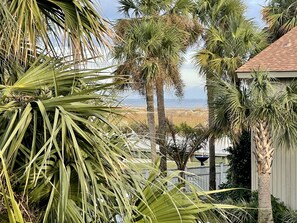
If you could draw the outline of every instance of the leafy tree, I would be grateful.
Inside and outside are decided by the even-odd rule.
[[[249,86],[244,85],[241,90],[229,82],[218,79],[213,84],[216,90],[215,95],[216,97],[214,114],[215,114],[214,126],[219,129],[227,123],[229,123],[231,132],[230,134],[237,135],[245,128],[251,129],[253,133],[253,138],[255,145],[255,156],[257,163],[258,183],[258,199],[259,203],[258,218],[259,223],[273,222],[271,204],[270,189],[271,167],[273,159],[274,147],[277,143],[281,146],[286,145],[293,146],[296,141],[296,120],[297,116],[295,108],[296,88],[296,81],[282,90],[272,82],[266,73],[254,73],[251,79],[248,80]]]

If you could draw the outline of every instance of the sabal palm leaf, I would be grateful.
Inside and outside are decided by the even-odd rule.
[[[226,15],[225,20],[226,23],[224,27],[212,26],[208,28],[205,34],[205,47],[197,52],[194,57],[198,66],[199,66],[202,74],[225,76],[236,78],[235,70],[239,67],[252,55],[256,53],[261,49],[266,46],[264,35],[264,33],[258,32],[252,22],[247,20],[240,16],[234,17]]]
[[[241,1],[235,0],[203,0],[197,2],[197,13],[199,18],[204,26],[209,27],[224,26],[225,22],[226,24],[226,19],[230,16],[234,16],[243,15],[245,8]]]
[[[99,94],[94,92],[102,89],[106,90],[105,85],[109,88],[111,84],[100,83],[100,70],[90,70],[82,71],[70,70],[68,66],[62,66],[61,63],[49,60],[42,64],[38,63],[21,76],[19,80],[13,86],[1,86],[2,95],[1,126],[7,131],[2,131],[0,135],[1,153],[5,155],[5,160],[14,181],[21,185],[15,192],[20,194],[24,192],[29,195],[29,202],[32,208],[38,208],[40,216],[44,222],[52,222],[57,220],[61,222],[87,222],[91,221],[108,222],[117,213],[130,213],[128,206],[124,209],[118,208],[130,204],[126,194],[131,193],[128,181],[129,177],[125,172],[129,172],[128,165],[120,160],[130,156],[125,152],[126,142],[120,137],[113,139],[118,133],[107,123],[107,116],[111,111],[109,104],[105,104]],[[71,90],[75,83],[87,83],[84,89]],[[48,94],[36,94],[47,88]],[[57,87],[62,90],[58,91]]]
[[[297,5],[296,1],[292,0],[272,0],[268,2],[268,5],[263,7],[262,12],[262,16],[264,20],[267,24],[268,26],[267,28],[270,35],[271,40],[274,41],[289,31],[297,25],[297,16],[296,18]]]
[[[31,64],[29,69],[24,72],[24,70],[20,70],[16,73],[18,77],[14,83],[4,85],[0,85],[0,89],[4,89],[3,94],[4,97],[16,96],[18,91],[22,92],[24,94],[28,97],[48,98],[50,94],[58,96],[61,94],[63,95],[72,91],[72,93],[79,93],[80,89],[84,89],[85,94],[87,90],[87,86],[85,83],[98,81],[110,78],[110,76],[106,75],[102,75],[94,74],[94,70],[92,69],[77,70],[73,68],[77,62],[65,62],[58,59],[53,62],[53,58],[40,56],[40,58],[36,58],[35,62]],[[54,71],[57,69],[61,69],[64,71],[58,72]],[[99,91],[101,86],[92,86],[97,87]],[[41,86],[38,88],[35,86]],[[94,91],[94,88],[91,89]]]
[[[144,83],[148,83],[155,80],[157,76],[169,74],[165,71],[169,69],[176,72],[180,62],[180,52],[182,47],[180,44],[182,36],[176,27],[168,27],[161,21],[136,21],[130,23],[124,32],[122,37],[124,41],[120,42],[115,48],[115,59],[122,61],[123,65],[118,68],[115,72],[120,75],[132,76],[136,84],[139,81]],[[173,77],[178,73],[172,72],[167,79],[168,83],[172,83],[170,75]],[[121,23],[119,23],[120,27]]]
[[[135,15],[135,17],[150,16],[158,16],[160,12],[164,11],[168,11],[168,9],[173,0],[145,0],[141,1],[135,0],[120,0],[119,2],[120,4],[119,11],[123,13],[128,17],[132,17],[132,15]]]
[[[210,219],[215,219],[215,215],[214,210],[221,211],[224,209],[233,208],[235,206],[215,204],[206,192],[196,192],[200,190],[196,188],[188,182],[186,182],[176,185],[171,183],[175,178],[179,178],[178,172],[173,173],[162,179],[158,177],[159,173],[158,171],[152,170],[149,177],[144,186],[141,194],[139,194],[132,198],[135,203],[136,208],[135,215],[133,219],[135,223],[154,222],[164,223],[167,222],[174,222],[178,223],[183,222],[193,223],[199,220],[204,222]],[[219,221],[222,222],[227,222],[223,213]],[[188,192],[185,192],[183,187],[185,184]],[[204,202],[198,197],[201,196],[205,198]]]
[[[106,36],[111,36],[111,32],[108,27],[106,22],[97,12],[96,7],[92,1],[82,1],[78,2],[74,1],[54,1],[40,0],[28,1],[22,0],[18,1],[15,0],[11,1],[1,1],[1,7],[7,9],[10,19],[13,19],[18,26],[10,30],[14,32],[10,37],[10,45],[6,48],[12,48],[15,54],[20,54],[21,51],[25,58],[28,52],[32,51],[36,54],[38,47],[44,46],[50,51],[56,53],[61,53],[61,51],[69,49],[68,47],[75,49],[83,55],[87,51],[98,55],[98,46],[106,43]]]
[[[219,78],[214,81],[210,83],[214,88],[215,100],[213,105],[211,105],[212,109],[214,120],[212,128],[215,134],[219,135],[228,133],[228,137],[236,141],[237,137],[241,134],[243,128],[247,128],[249,126],[246,122],[247,116],[250,112],[249,104],[248,91],[244,88],[240,91],[237,86],[232,83],[225,81],[218,80]],[[224,92],[224,94],[220,94],[219,92]]]
[[[293,145],[296,139],[296,116],[295,112],[296,100],[296,83],[294,82],[287,87],[282,89],[279,83],[269,78],[268,74],[255,72],[251,78],[249,86],[245,85],[239,89],[230,82],[217,79],[211,83],[215,90],[216,99],[214,102],[215,128],[219,129],[226,128],[225,133],[231,130],[231,135],[235,136],[241,132],[242,128],[252,128],[260,120],[267,120],[270,124],[272,133],[275,139],[275,142]]]

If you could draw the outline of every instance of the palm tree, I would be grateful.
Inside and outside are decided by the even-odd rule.
[[[236,15],[242,15],[244,10],[242,5],[240,1],[236,0],[229,0],[225,1],[221,0],[217,1],[213,0],[201,0],[197,2],[197,13],[200,20],[206,32],[203,36],[204,41],[206,42],[209,37],[208,37],[207,33],[209,28],[219,28],[220,26],[223,31],[225,25],[225,21],[228,16]],[[212,80],[213,75],[213,71],[208,71],[207,64],[205,64],[205,68],[202,68],[201,64],[199,57],[200,49],[195,56],[196,58],[195,60],[200,70],[206,76],[207,98],[209,110],[208,123],[209,127],[212,126],[212,120],[213,120],[211,108],[211,103],[213,99],[212,90],[208,82]],[[209,138],[209,174],[210,172],[209,181],[209,185],[210,189],[216,189],[216,178],[215,155],[215,137],[211,135]],[[205,48],[209,46],[205,43]],[[207,61],[204,62],[208,63]]]
[[[148,21],[138,20],[133,23],[129,23],[125,28],[124,35],[122,32],[122,38],[125,42],[121,41],[117,42],[114,53],[116,59],[122,61],[124,65],[120,65],[115,72],[121,76],[125,76],[132,80],[134,84],[131,86],[142,92],[145,92],[147,105],[148,120],[148,124],[151,131],[150,135],[151,139],[154,137],[154,128],[155,124],[154,119],[154,99],[153,95],[154,87],[154,83],[158,82],[163,75],[174,76],[170,81],[174,83],[179,76],[178,70],[180,47],[180,43],[182,40],[179,30],[173,26],[169,27],[161,21],[147,20]],[[152,152],[153,161],[157,160],[155,148]]]
[[[211,104],[214,99],[210,83],[216,75],[225,78],[230,78],[235,84],[239,84],[235,71],[238,68],[252,55],[256,52],[262,49],[265,45],[265,39],[262,33],[258,31],[252,21],[246,20],[243,15],[244,11],[244,7],[240,1],[236,0],[226,1],[200,1],[198,7],[198,13],[205,27],[205,31],[203,36],[204,42],[204,47],[198,50],[194,58],[201,74],[205,75],[206,79],[206,83],[209,113],[209,126],[211,129],[213,117]],[[210,189],[216,189],[215,156],[215,148],[214,144],[215,140],[215,136],[211,135],[209,139],[210,183]],[[212,7],[211,11],[207,10]]]
[[[168,152],[169,157],[177,164],[177,168],[180,172],[181,179],[185,179],[185,170],[189,159],[193,156],[195,152],[201,149],[205,148],[209,132],[204,126],[200,125],[193,128],[189,126],[185,123],[183,123],[179,126],[174,126],[172,122],[167,121],[168,131],[168,138],[167,142]]]
[[[269,38],[270,42],[273,42],[289,31],[297,25],[297,18],[296,14],[297,10],[297,2],[293,0],[270,0],[267,5],[263,7],[262,12],[263,19],[267,24],[268,25],[267,30],[269,34]]]
[[[43,21],[43,28],[50,25],[61,31],[65,30],[66,35],[71,41],[75,37],[85,41],[89,38],[93,38],[91,32],[88,36],[84,36],[89,24],[88,19],[94,18],[93,24],[99,24],[101,18],[92,13],[93,8],[88,1],[86,6],[82,1],[83,10],[76,6],[73,1],[62,4],[61,8],[48,2],[40,1],[1,1],[1,26],[9,32],[1,32],[0,40],[1,50],[1,58],[4,63],[1,70],[1,96],[0,100],[1,108],[0,114],[1,124],[0,139],[1,149],[1,188],[4,201],[1,206],[8,209],[1,209],[1,222],[22,222],[26,221],[43,222],[83,222],[97,220],[109,222],[117,213],[107,206],[111,202],[110,197],[124,200],[127,191],[121,195],[112,191],[124,191],[127,182],[117,186],[113,184],[111,174],[121,176],[123,165],[116,166],[122,153],[117,153],[117,148],[124,148],[126,142],[120,138],[113,140],[114,134],[118,134],[114,128],[106,123],[106,118],[110,113],[110,103],[106,100],[102,101],[103,95],[94,92],[108,89],[108,85],[96,83],[107,78],[100,74],[100,70],[73,70],[75,64],[66,59],[53,58],[43,55],[37,56],[46,46],[45,42],[52,40],[39,26]],[[82,18],[83,23],[72,28],[68,26],[73,18]],[[100,186],[111,182],[111,197],[108,191]],[[44,19],[48,16],[54,16],[55,20],[51,22]],[[81,35],[75,34],[81,28]],[[43,39],[45,44],[37,44]],[[109,128],[110,134],[105,133]],[[90,101],[97,102],[91,105]],[[100,199],[103,203],[97,203]],[[94,42],[87,47],[93,46]],[[119,182],[117,176],[115,180]],[[22,204],[19,208],[18,203]]]
[[[181,53],[191,44],[196,41],[197,38],[200,34],[201,28],[197,21],[190,16],[189,16],[194,8],[194,4],[192,0],[164,1],[138,1],[136,0],[132,1],[122,0],[121,3],[120,11],[128,16],[135,15],[136,19],[128,20],[133,23],[134,20],[145,20],[149,19],[163,22],[164,26],[172,26],[177,27],[176,32],[178,36],[183,35],[183,38],[179,38],[179,53]],[[182,83],[178,69],[180,63],[179,59],[175,59],[175,64],[168,61],[164,55],[166,54],[171,57],[177,57],[176,53],[169,55],[166,51],[171,43],[172,42],[163,42],[165,48],[160,48],[160,59],[159,61],[162,66],[159,66],[159,74],[154,79],[153,85],[156,89],[158,114],[158,124],[159,128],[158,135],[158,141],[160,145],[160,151],[162,155],[160,168],[164,171],[167,169],[166,151],[165,144],[165,125],[166,121],[165,116],[164,93],[164,84],[174,85],[177,89],[177,93],[182,93]],[[152,111],[148,111],[148,119],[150,132],[151,144],[154,145],[153,138],[154,131],[153,122]],[[123,31],[125,32],[123,24],[127,24],[127,20],[122,20],[117,25],[120,35]],[[120,70],[126,66],[121,66]],[[148,107],[152,109],[153,107],[148,105]]]
[[[129,35],[133,35],[129,27],[131,27],[133,23],[137,21],[131,21],[123,19],[118,22],[115,27],[115,33],[122,38],[115,38],[115,45],[113,55],[116,60],[124,63],[118,66],[114,72],[115,76],[115,80],[120,79],[122,83],[119,87],[122,91],[128,88],[138,91],[141,95],[145,95],[146,99],[147,115],[147,120],[149,132],[149,137],[150,141],[152,162],[155,163],[157,159],[156,142],[156,135],[154,107],[154,89],[153,82],[149,80],[151,80],[155,69],[151,61],[145,61],[146,59],[140,57],[139,53],[131,52],[131,48],[124,51],[125,45],[124,36]],[[140,66],[145,66],[143,67],[139,67],[138,61],[142,61]],[[124,53],[131,54],[125,58]],[[138,35],[142,35],[142,33],[138,31]],[[145,65],[143,64],[148,63]]]
[[[285,88],[281,88],[276,81],[271,81],[266,73],[254,73],[251,79],[247,80],[248,85],[243,85],[241,91],[232,83],[218,79],[212,83],[215,90],[214,114],[214,127],[220,129],[228,122],[230,125],[229,134],[238,135],[245,129],[250,129],[253,134],[253,138],[255,145],[255,157],[257,162],[258,184],[258,198],[259,202],[258,217],[258,223],[262,223],[273,222],[271,203],[270,187],[271,169],[275,147],[279,145],[286,145],[293,146],[297,138],[297,125],[296,121],[297,116],[296,109],[296,81]]]

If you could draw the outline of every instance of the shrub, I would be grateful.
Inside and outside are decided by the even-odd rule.
[[[244,131],[241,136],[238,143],[233,147],[229,147],[225,150],[230,154],[227,157],[229,161],[229,167],[227,175],[227,182],[220,185],[219,186],[220,189],[235,188],[243,188],[242,190],[238,190],[225,193],[219,196],[223,200],[229,197],[233,200],[238,201],[243,200],[249,201],[251,194],[250,190],[251,188],[251,147],[250,149],[251,141],[250,131]]]
[[[235,209],[229,212],[229,217],[233,223],[257,223],[258,211],[258,192],[255,192],[251,193],[250,201],[248,202],[244,200],[239,201],[235,201],[230,199],[229,200],[225,200],[225,203],[231,204],[240,207],[242,207],[242,209]],[[286,222],[290,223],[297,222],[297,221],[290,221],[288,220],[297,219],[297,214],[293,212],[287,207],[286,207],[284,203],[282,202],[277,198],[272,195],[271,194],[272,206],[272,207],[274,222]],[[286,218],[288,221],[285,221]]]

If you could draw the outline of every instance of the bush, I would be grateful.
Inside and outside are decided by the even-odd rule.
[[[242,207],[242,209],[235,209],[231,211],[230,211],[229,215],[231,215],[229,217],[233,223],[257,223],[258,211],[258,192],[254,192],[252,193],[251,194],[250,201],[248,202],[244,200],[240,201],[235,201],[230,199],[225,201],[225,203],[226,203],[238,206],[238,207]],[[289,221],[293,219],[297,220],[297,216],[296,212],[290,211],[289,207],[284,206],[286,205],[278,199],[271,195],[272,205],[272,207],[274,222],[285,222],[290,223],[297,222],[297,221]],[[286,218],[288,221],[285,221]]]
[[[297,221],[297,211],[293,210],[290,210],[286,211],[284,215],[283,220],[282,222],[285,223],[296,223]]]
[[[219,199],[226,200],[224,199],[230,198],[235,201],[239,201],[243,199],[249,201],[251,194],[250,190],[251,188],[251,146],[250,148],[251,142],[251,137],[249,131],[244,131],[241,136],[238,143],[233,147],[229,147],[225,150],[230,154],[227,157],[229,161],[229,167],[227,175],[227,182],[220,185],[219,186],[220,189],[237,188],[244,188],[239,190],[238,190],[225,193],[221,194]]]

